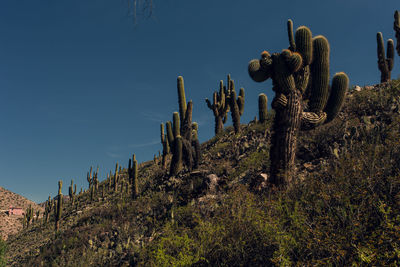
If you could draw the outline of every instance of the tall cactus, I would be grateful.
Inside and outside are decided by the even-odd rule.
[[[397,40],[396,49],[399,56],[400,56],[400,12],[396,10],[394,16],[394,27],[396,39]]]
[[[182,137],[179,135],[175,137],[174,144],[173,155],[171,160],[170,171],[170,175],[175,175],[179,173],[183,166],[182,165],[182,151],[183,147],[182,142]]]
[[[72,178],[71,180],[71,185],[69,187],[69,195],[71,203],[71,205],[74,205],[76,190],[76,183],[74,187],[74,182]]]
[[[267,97],[264,93],[260,94],[258,99],[259,117],[259,122],[261,123],[265,123],[267,118],[268,109],[267,108]]]
[[[165,124],[161,123],[160,128],[160,134],[161,142],[163,147],[162,158],[162,168],[165,169],[166,167],[166,158],[169,153],[170,153],[170,149],[168,139],[165,134],[164,125]]]
[[[387,82],[391,80],[391,72],[393,68],[394,62],[394,44],[392,39],[388,39],[387,44],[386,58],[385,55],[384,40],[381,32],[377,32],[377,47],[378,63],[378,67],[381,73],[381,83]]]
[[[251,78],[258,83],[271,78],[273,83],[272,90],[276,93],[272,103],[275,114],[273,125],[273,134],[271,138],[270,159],[271,182],[276,185],[284,186],[292,183],[295,176],[295,158],[299,131],[313,129],[324,123],[327,123],[334,119],[343,104],[349,81],[347,75],[342,72],[334,75],[330,92],[329,88],[329,44],[326,38],[322,36],[317,36],[313,38],[310,29],[304,26],[299,27],[293,36],[293,24],[291,20],[287,23],[290,47],[281,52],[270,55],[267,51],[262,52],[260,60],[256,59],[249,62],[248,70]]]
[[[228,96],[227,100],[229,103],[232,119],[235,132],[235,133],[239,133],[240,131],[240,118],[244,111],[244,103],[245,97],[243,88],[241,88],[239,92],[239,96],[236,95],[234,81],[230,79],[230,75],[228,75],[228,82],[229,82],[228,86],[229,98]]]
[[[62,192],[62,182],[61,179],[58,183],[59,188],[58,190],[58,194],[57,201],[55,205],[55,230],[58,231],[59,229],[60,222],[62,214],[63,204],[63,196],[61,190]]]
[[[222,132],[223,128],[223,124],[226,122],[227,118],[227,114],[229,110],[229,102],[228,104],[226,100],[227,98],[227,90],[226,86],[224,86],[223,82],[221,79],[219,88],[219,92],[214,91],[213,96],[213,101],[211,105],[211,101],[206,98],[205,100],[209,109],[213,111],[214,116],[215,120],[215,135],[216,135]]]
[[[136,159],[135,154],[133,154],[132,161],[132,166],[131,173],[132,179],[132,198],[134,199],[138,197],[139,195],[138,175],[138,164]]]
[[[31,221],[32,221],[33,224],[33,217],[34,213],[33,209],[31,205],[28,205],[30,206],[26,209],[25,213],[26,217],[25,215],[26,219],[26,226],[28,227]]]
[[[183,77],[181,76],[180,75],[177,79],[178,100],[179,104],[179,113],[181,121],[180,122],[182,126],[185,119],[185,118],[187,106],[185,94],[184,83]]]
[[[119,174],[119,170],[118,165],[119,167],[118,161],[116,164],[114,178],[114,192],[117,192],[118,188],[118,182]]]

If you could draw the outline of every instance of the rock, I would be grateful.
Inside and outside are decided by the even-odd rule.
[[[359,92],[360,91],[363,89],[361,87],[357,85],[358,86],[355,86],[354,90]]]
[[[260,192],[265,188],[267,187],[268,183],[268,174],[264,173],[261,173],[253,179],[250,185],[253,190],[259,192]]]
[[[207,178],[206,182],[208,187],[208,189],[211,193],[215,193],[217,191],[218,183],[220,179],[216,174],[211,174],[205,177]]]

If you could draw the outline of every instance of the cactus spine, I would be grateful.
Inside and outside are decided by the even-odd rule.
[[[223,81],[221,79],[220,84],[219,93],[215,91],[213,94],[213,101],[212,105],[211,102],[206,98],[205,100],[207,104],[208,108],[212,110],[214,115],[215,121],[215,135],[216,135],[222,132],[223,128],[223,124],[226,122],[227,118],[227,113],[229,110],[229,102],[228,104],[226,100],[227,98],[227,88],[223,85]]]
[[[271,176],[270,180],[273,184],[281,186],[291,184],[295,176],[295,159],[297,144],[297,138],[299,131],[312,129],[332,120],[340,110],[344,100],[349,81],[346,73],[337,73],[333,78],[331,88],[329,92],[329,44],[326,38],[322,36],[313,37],[311,32],[305,25],[298,28],[293,37],[293,22],[289,20],[287,24],[290,47],[279,53],[270,54],[266,51],[262,52],[260,60],[256,59],[249,62],[248,70],[250,76],[254,81],[259,82],[272,78],[273,86],[272,90],[276,93],[271,106],[275,111],[275,116],[273,124],[273,134],[271,138],[270,158],[271,162],[270,168]]]
[[[396,49],[399,56],[400,56],[400,15],[399,11],[396,10],[394,16],[394,27],[396,39],[397,40]]]
[[[267,118],[268,109],[267,108],[267,96],[263,93],[259,95],[258,99],[259,117],[259,122],[261,123],[265,123]]]
[[[381,83],[387,82],[391,80],[391,72],[393,68],[394,64],[394,44],[392,39],[388,39],[387,44],[386,58],[385,55],[384,40],[381,32],[377,32],[377,47],[378,63],[378,67],[381,73]]]
[[[63,196],[61,191],[62,189],[62,182],[61,179],[58,183],[59,188],[58,190],[58,194],[57,201],[55,205],[55,230],[57,231],[59,230],[59,226],[62,214],[63,204]]]

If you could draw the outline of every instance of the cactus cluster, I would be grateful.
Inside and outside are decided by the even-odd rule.
[[[62,191],[62,183],[61,179],[58,183],[59,188],[56,202],[54,206],[55,222],[55,230],[58,231],[62,215],[63,203],[63,195],[61,191]]]
[[[229,107],[230,107],[226,100],[226,97],[228,93],[227,90],[226,86],[224,86],[222,79],[220,82],[219,88],[219,92],[214,91],[213,96],[213,100],[212,104],[208,98],[205,99],[205,100],[209,109],[213,111],[214,116],[215,120],[215,135],[217,135],[223,131],[223,125],[227,120],[227,114],[229,111]]]
[[[197,129],[195,135],[193,135],[193,131],[196,127],[194,123],[192,123],[192,115],[193,105],[192,101],[186,102],[183,77],[179,76],[177,80],[179,112],[173,112],[173,120],[172,125],[170,121],[166,123],[167,129],[167,141],[170,146],[170,149],[172,153],[172,157],[170,167],[170,175],[175,175],[182,169],[184,165],[190,170],[197,167],[199,162],[200,146],[195,144],[198,142],[197,135]]]
[[[211,103],[209,99],[206,98],[205,100],[209,109],[213,111],[214,116],[215,120],[215,136],[222,132],[223,126],[227,119],[227,114],[230,110],[231,114],[235,133],[238,133],[240,130],[240,118],[244,111],[244,103],[245,95],[244,90],[242,87],[239,92],[239,96],[236,95],[235,87],[234,82],[231,78],[230,74],[228,74],[227,79],[227,86],[224,85],[222,80],[220,81],[219,92],[214,91],[213,96],[213,102]]]
[[[294,162],[299,131],[312,129],[322,124],[327,123],[334,119],[342,106],[349,81],[345,73],[337,73],[333,78],[331,87],[329,87],[329,44],[327,39],[323,36],[312,37],[312,33],[308,27],[300,26],[293,35],[293,24],[290,19],[287,24],[289,40],[289,48],[284,50],[280,53],[271,54],[266,51],[262,52],[260,59],[255,59],[249,62],[248,70],[251,78],[258,83],[271,78],[273,83],[272,90],[276,93],[272,103],[275,114],[270,154],[271,164],[271,182],[277,185],[285,185],[291,183],[295,173],[295,166]]]
[[[400,57],[400,12],[396,10],[394,16],[394,24],[395,36],[397,41],[396,48],[398,54]]]
[[[386,58],[385,55],[384,40],[381,32],[377,32],[377,49],[378,63],[378,67],[381,73],[381,83],[387,82],[391,80],[391,72],[393,68],[394,64],[394,57],[395,53],[394,48],[394,43],[392,39],[388,39],[387,43],[386,54]]]

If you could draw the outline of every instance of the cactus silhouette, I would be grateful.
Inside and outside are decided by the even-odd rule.
[[[377,47],[378,63],[378,67],[381,72],[381,83],[387,82],[391,80],[391,72],[393,68],[394,64],[394,43],[392,39],[388,39],[387,43],[386,56],[385,58],[385,55],[384,40],[381,32],[377,32]]]
[[[322,124],[327,123],[334,119],[342,106],[349,81],[346,73],[338,73],[333,77],[331,89],[329,91],[329,42],[324,36],[317,36],[313,38],[310,29],[304,26],[299,27],[293,36],[293,24],[291,20],[287,22],[290,49],[285,49],[280,53],[271,54],[266,51],[262,52],[261,59],[250,60],[248,69],[250,77],[257,82],[261,82],[271,78],[273,83],[274,98],[272,102],[272,107],[275,111],[275,116],[273,124],[273,134],[271,138],[270,159],[271,183],[281,186],[291,184],[295,176],[295,158],[299,131],[312,129]]]
[[[63,196],[61,191],[62,189],[62,183],[61,179],[58,183],[59,188],[58,191],[57,201],[55,205],[55,230],[58,231],[59,229],[60,222],[62,214],[63,204]]]
[[[396,39],[397,40],[396,49],[399,56],[400,56],[400,15],[399,11],[396,10],[394,16],[394,27]]]

